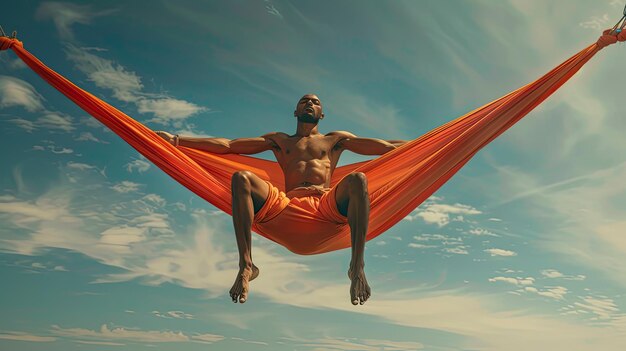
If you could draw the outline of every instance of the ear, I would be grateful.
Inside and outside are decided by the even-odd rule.
[[[323,119],[325,115],[323,114],[325,113],[321,113],[320,118],[321,119]]]
[[[297,117],[297,111],[294,110],[293,115],[295,117]]]

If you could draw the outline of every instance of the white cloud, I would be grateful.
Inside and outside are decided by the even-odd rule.
[[[43,2],[37,10],[35,17],[40,20],[52,19],[55,25],[61,39],[70,41],[74,40],[74,34],[71,27],[76,23],[83,24],[88,24],[91,22],[92,18],[110,13],[112,11],[104,11],[96,12],[92,11],[90,6],[86,5],[81,5],[63,2]]]
[[[33,262],[31,265],[33,268],[46,269],[46,266],[38,262]]]
[[[480,228],[474,228],[470,230],[469,229],[469,233],[473,235],[482,236],[493,236],[497,237],[498,235],[486,229]]]
[[[515,256],[517,255],[517,253],[513,251],[495,248],[489,248],[491,249],[486,249],[483,251],[489,253],[492,257],[495,256],[502,256],[506,257]]]
[[[507,277],[497,276],[498,277],[489,278],[490,283],[491,282],[503,282],[515,285],[527,286],[535,284],[534,283],[535,279],[531,277],[522,278],[520,277],[515,278],[511,277]]]
[[[45,220],[53,220],[61,222],[65,220],[71,220],[71,215],[67,210],[64,201],[60,199],[43,198],[35,201],[6,201],[0,202],[0,213],[11,215],[16,223],[20,224],[40,221]]]
[[[613,318],[619,310],[613,299],[609,298],[603,298],[588,296],[582,298],[583,302],[575,302],[573,305],[591,312],[595,314],[598,319],[605,320]]]
[[[162,197],[156,194],[148,194],[143,197],[142,200],[148,201],[159,206],[160,207],[165,206],[166,202]],[[154,218],[157,219],[163,219],[163,216],[153,214]]]
[[[67,132],[74,130],[75,128],[72,124],[72,119],[70,116],[56,112],[46,110],[43,104],[44,99],[35,89],[32,85],[22,80],[13,77],[0,75],[0,108],[16,106],[21,107],[30,112],[36,112],[39,117],[34,121],[26,120],[22,118],[15,118],[8,121],[29,132],[41,128],[48,130],[59,130]]]
[[[588,28],[600,31],[607,28],[608,27],[610,27],[609,23],[610,19],[608,14],[606,13],[601,16],[592,16],[588,19],[584,21],[579,23],[580,26],[584,28]]]
[[[85,50],[72,45],[68,45],[66,50],[68,58],[75,63],[77,68],[82,72],[87,75],[92,82],[97,86],[101,88],[112,90],[115,98],[125,102],[133,102],[139,99],[138,93],[143,89],[141,79],[136,73],[127,71],[124,67],[109,60],[100,57]]]
[[[191,335],[192,340],[196,342],[207,343],[212,343],[220,341],[224,339],[224,337],[220,335],[206,333],[204,334],[197,334]]]
[[[0,331],[0,339],[16,341],[37,342],[50,342],[55,341],[58,339],[54,337],[44,336],[40,336],[22,332],[10,331]]]
[[[131,173],[136,170],[138,173],[142,173],[146,171],[150,168],[150,163],[141,159],[135,159],[125,165],[127,171]]]
[[[90,132],[81,132],[78,138],[75,139],[78,141],[92,141],[98,143],[108,144],[108,142],[104,141],[101,140],[97,138]]]
[[[98,169],[95,166],[83,163],[75,162],[70,161],[70,162],[67,163],[67,167],[70,169],[74,169],[78,170],[83,171],[94,169]]]
[[[36,119],[36,123],[40,128],[51,129],[57,129],[62,130],[68,132],[74,130],[75,128],[72,124],[72,117],[56,112],[47,111],[42,114],[42,116]]]
[[[16,119],[11,119],[7,121],[14,124],[18,127],[30,133],[31,132],[35,130],[36,128],[35,124],[31,121],[20,118],[14,118]]]
[[[74,152],[73,149],[63,147],[57,148],[53,146],[49,146],[50,151],[55,154],[71,154]]]
[[[456,247],[446,247],[441,250],[447,253],[457,254],[466,255],[469,253],[466,249],[465,246],[460,246]]]
[[[116,184],[110,187],[114,190],[117,192],[122,193],[134,192],[138,191],[141,184],[136,183],[131,181],[123,181],[121,182]]]
[[[408,247],[413,248],[425,249],[428,248],[434,248],[438,246],[434,245],[429,245],[414,243],[410,243],[409,242]]]
[[[127,226],[124,225],[110,228],[101,233],[101,237],[100,239],[101,243],[111,245],[117,245],[125,247],[129,246],[131,244],[143,241],[146,239],[145,232],[142,228]]]
[[[182,311],[175,311],[161,312],[154,310],[156,311],[152,311],[152,314],[157,317],[164,318],[185,319],[194,319],[194,315],[186,313]]]
[[[20,59],[19,58],[9,61],[8,66],[11,70],[16,70],[28,68],[28,66]]]
[[[568,293],[568,289],[564,287],[560,286],[555,286],[557,287],[548,287],[548,288],[544,290],[540,290],[536,291],[538,295],[555,299],[563,299],[563,296]]]
[[[328,337],[315,339],[297,338],[283,338],[283,340],[288,340],[298,346],[313,348],[313,350],[334,350],[357,351],[371,351],[386,350],[390,351],[413,350],[420,350],[424,348],[424,345],[418,342],[410,341],[399,341],[372,339],[340,338],[332,338]]]
[[[481,214],[482,212],[470,206],[461,204],[448,205],[448,204],[425,203],[410,215],[404,218],[407,220],[412,221],[419,217],[423,219],[426,223],[435,224],[442,227],[450,223],[451,220],[450,215],[474,215]]]
[[[79,340],[75,340],[73,341],[80,344],[93,345],[97,345],[116,346],[123,346],[126,344],[114,342],[100,341],[93,341]]]
[[[81,328],[63,328],[54,324],[50,331],[54,334],[58,336],[72,339],[92,341],[120,340],[137,342],[160,343],[185,342],[190,342],[197,341],[205,343],[216,342],[224,339],[224,336],[209,334],[186,334],[180,331],[167,331],[149,330],[129,329],[121,327],[110,327],[103,323],[99,330],[93,330]]]
[[[548,269],[540,271],[542,275],[548,278],[559,278],[567,280],[583,280],[587,277],[584,275],[566,275],[554,269]]]
[[[418,241],[440,241],[444,243],[458,243],[462,241],[462,239],[457,237],[451,237],[446,235],[440,234],[422,234],[418,236],[414,236],[413,238]]]
[[[154,121],[160,123],[178,123],[193,115],[208,110],[190,102],[163,95],[148,94],[143,92],[144,87],[139,76],[135,72],[129,71],[124,67],[109,60],[96,55],[84,49],[68,44],[66,51],[69,59],[74,62],[79,70],[88,76],[91,81],[98,87],[112,91],[115,98],[122,101],[132,103],[136,105],[140,113],[149,113],[155,116]]]
[[[192,103],[182,100],[166,97],[167,98],[145,99],[140,99],[136,101],[139,113],[152,113],[156,118],[153,120],[162,123],[166,123],[173,120],[183,120],[193,115],[206,110],[206,109]]]
[[[43,97],[39,94],[37,92],[33,86],[22,80],[13,77],[0,75],[0,108],[15,106],[19,106],[25,108],[27,111],[32,112],[40,111],[44,110],[43,103]]]

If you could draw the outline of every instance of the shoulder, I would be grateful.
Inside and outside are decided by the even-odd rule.
[[[331,137],[335,137],[339,139],[354,138],[357,136],[352,133],[347,131],[334,131],[326,134],[326,136]]]
[[[284,140],[289,137],[289,135],[285,133],[281,132],[271,132],[263,135],[261,137],[274,146],[272,147],[280,147],[280,143]]]
[[[278,140],[283,139],[288,137],[288,134],[281,132],[271,132],[263,135],[260,137],[267,139]]]

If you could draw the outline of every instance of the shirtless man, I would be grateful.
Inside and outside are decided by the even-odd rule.
[[[324,116],[319,98],[313,94],[306,94],[298,101],[294,115],[297,119],[297,130],[292,136],[281,132],[269,133],[257,138],[242,138],[231,140],[220,138],[198,138],[175,136],[169,133],[160,131],[156,133],[171,143],[215,153],[255,154],[268,150],[272,150],[285,176],[285,192],[298,188],[316,188],[326,192],[330,187],[331,176],[343,151],[348,150],[365,155],[381,155],[405,143],[399,140],[389,141],[367,138],[360,138],[348,132],[342,131],[331,132],[324,135],[318,132],[318,123]],[[252,263],[251,246],[251,228],[255,214],[262,208],[269,194],[269,184],[250,171],[238,171],[232,175],[232,213],[239,255],[239,271],[230,292],[233,302],[243,303],[248,299],[249,283],[259,275],[259,269]],[[358,172],[348,175],[336,185],[335,199],[337,210],[347,218],[351,233],[351,244],[352,254],[348,274],[351,281],[350,292],[352,305],[362,304],[370,297],[371,292],[364,273],[364,249],[369,217],[369,198],[365,174]]]

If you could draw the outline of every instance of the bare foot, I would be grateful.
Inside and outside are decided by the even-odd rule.
[[[361,304],[362,305],[368,300],[371,295],[371,290],[367,282],[363,268],[354,270],[354,271],[350,268],[348,272],[348,276],[351,281],[350,291],[351,301],[353,305]]]
[[[230,295],[233,302],[236,304],[238,300],[241,303],[245,303],[247,299],[249,290],[249,282],[255,279],[259,274],[259,269],[253,264],[251,269],[247,268],[241,269],[240,270],[234,283],[230,291]]]

